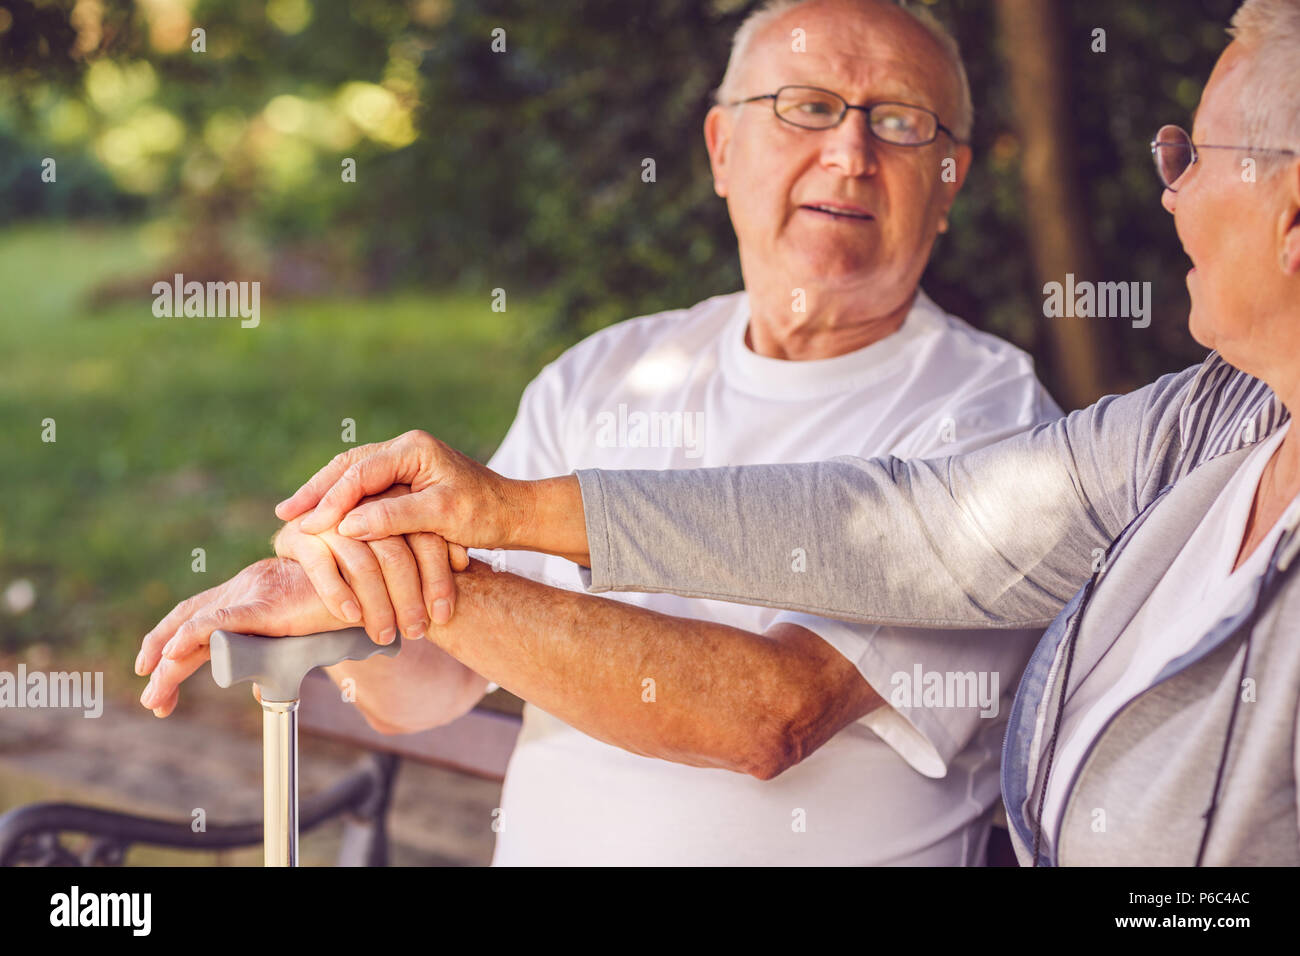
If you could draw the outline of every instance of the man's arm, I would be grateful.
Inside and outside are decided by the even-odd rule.
[[[346,661],[323,669],[340,688],[349,680],[356,704],[367,721],[375,730],[387,734],[408,733],[450,723],[471,710],[486,693],[488,681],[429,640],[405,640],[397,657],[376,656],[363,661]]]
[[[635,753],[694,766],[722,768],[768,780],[803,759],[843,728],[884,703],[849,660],[804,628],[784,623],[762,635],[711,622],[673,617],[623,603],[550,587],[473,562],[458,578],[458,612],[449,624],[430,629],[430,639],[472,669],[586,734]]]

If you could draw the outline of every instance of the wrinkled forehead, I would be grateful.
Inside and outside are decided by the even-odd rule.
[[[760,95],[787,84],[820,86],[838,92],[854,103],[887,100],[900,100],[933,109],[951,123],[956,108],[954,82],[944,51],[927,31],[904,14],[861,11],[806,11],[800,6],[767,26],[755,39],[746,64],[743,95]]]

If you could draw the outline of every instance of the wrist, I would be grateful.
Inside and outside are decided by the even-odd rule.
[[[580,486],[575,474],[522,483],[525,487],[526,497],[522,512],[523,517],[513,548],[536,551],[561,556],[585,565],[588,559],[585,521]]]
[[[537,512],[539,494],[537,489],[538,481],[507,479],[501,499],[505,504],[500,541],[493,546],[507,550],[531,550],[539,535]]]

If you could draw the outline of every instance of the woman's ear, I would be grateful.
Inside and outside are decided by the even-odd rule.
[[[1281,249],[1278,262],[1286,275],[1300,274],[1300,160],[1291,163],[1283,175],[1285,184],[1283,188],[1283,210],[1280,221],[1281,231]]]

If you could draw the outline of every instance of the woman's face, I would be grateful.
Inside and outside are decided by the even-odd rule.
[[[1257,375],[1271,367],[1279,349],[1296,345],[1293,316],[1294,279],[1281,265],[1285,210],[1291,206],[1288,173],[1271,174],[1279,161],[1266,154],[1251,155],[1248,150],[1204,149],[1175,184],[1177,191],[1165,190],[1162,203],[1174,216],[1177,233],[1193,267],[1186,278],[1191,299],[1190,332],[1200,344],[1219,351],[1232,365]],[[1243,124],[1239,107],[1250,54],[1235,41],[1222,54],[1203,92],[1192,132],[1193,143],[1291,148],[1296,144],[1252,141]]]

